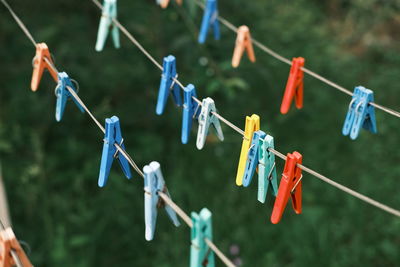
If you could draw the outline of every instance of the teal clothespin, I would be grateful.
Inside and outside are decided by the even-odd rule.
[[[259,181],[258,186],[258,199],[261,203],[265,203],[267,192],[269,187],[273,188],[272,189],[272,195],[276,196],[278,192],[277,176],[275,160],[275,155],[267,149],[274,149],[274,139],[271,135],[266,135],[265,139],[259,139],[259,154],[258,177]]]
[[[117,19],[117,0],[104,0],[102,16],[100,21],[97,38],[96,47],[95,46],[96,51],[102,51],[110,29],[111,28],[111,32],[113,41],[115,48],[120,48],[119,30],[117,26],[113,24],[113,19]]]
[[[224,139],[224,137],[220,123],[217,117],[213,113],[217,112],[213,99],[207,98],[202,100],[201,109],[200,115],[199,115],[198,120],[199,124],[196,145],[199,150],[203,149],[210,126],[213,125],[216,131],[218,137],[222,142]]]
[[[205,237],[212,242],[212,214],[207,208],[203,208],[199,214],[192,212],[191,215],[193,226],[191,230],[191,242],[190,263],[190,267],[214,267],[215,265],[214,253],[208,246],[205,241]]]

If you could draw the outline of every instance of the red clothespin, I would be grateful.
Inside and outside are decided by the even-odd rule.
[[[31,87],[32,91],[36,91],[37,90],[43,74],[45,68],[48,70],[55,81],[56,82],[58,82],[58,78],[56,70],[52,67],[54,66],[48,47],[45,43],[39,43],[36,47],[36,54],[33,61],[33,71],[31,83]],[[49,62],[53,65],[53,66],[49,66]]]
[[[271,222],[275,224],[279,223],[281,219],[286,206],[290,195],[292,199],[292,205],[294,210],[296,214],[300,214],[302,210],[302,171],[296,164],[302,164],[302,155],[296,151],[292,153],[294,154],[288,153],[284,169],[278,191],[274,205],[273,211],[271,217]]]
[[[280,110],[282,114],[286,114],[289,110],[294,97],[295,99],[296,108],[301,109],[303,106],[303,81],[304,73],[301,68],[305,66],[304,65],[305,59],[301,57],[296,57],[298,58],[293,58],[289,76],[287,83]]]
[[[18,258],[23,267],[33,267],[25,253],[21,247],[13,232],[11,228],[6,228],[0,232],[0,267],[7,267],[18,266],[13,256],[13,254]]]
[[[232,66],[236,68],[237,67],[239,66],[241,58],[245,50],[246,50],[248,57],[251,62],[255,62],[256,60],[253,47],[249,28],[244,25],[239,27],[237,33],[237,37],[234,52],[232,60]]]

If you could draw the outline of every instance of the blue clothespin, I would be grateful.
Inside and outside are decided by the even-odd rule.
[[[145,237],[147,241],[153,240],[156,226],[157,216],[158,213],[157,210],[160,207],[164,207],[169,217],[175,226],[179,226],[180,223],[174,210],[168,205],[159,196],[158,192],[163,192],[171,198],[167,188],[161,171],[160,164],[154,161],[147,165],[143,168],[144,176],[144,184],[145,220]]]
[[[261,203],[265,203],[267,193],[269,187],[271,187],[273,196],[276,196],[278,192],[277,174],[275,160],[275,155],[268,149],[274,149],[274,139],[271,135],[267,135],[263,138],[259,139],[259,154],[258,177],[259,180],[258,185],[258,199]]]
[[[199,214],[192,212],[191,215],[193,226],[191,230],[191,242],[190,263],[190,267],[214,267],[215,265],[214,253],[208,246],[205,241],[205,237],[212,242],[212,214],[207,208],[203,208]]]
[[[184,88],[184,93],[183,114],[182,127],[181,140],[183,144],[187,144],[189,139],[190,133],[192,126],[192,120],[198,118],[200,111],[198,103],[193,99],[193,97],[197,98],[196,89],[195,89],[194,85],[190,84]]]
[[[113,19],[117,19],[117,0],[104,0],[102,14],[99,26],[97,38],[96,47],[95,46],[96,51],[102,51],[110,29],[111,28],[111,32],[113,41],[115,48],[120,48],[119,30],[117,26],[113,24]]]
[[[131,177],[131,173],[129,164],[127,160],[117,149],[115,145],[119,145],[125,151],[125,145],[123,144],[123,140],[120,127],[119,118],[115,116],[105,119],[105,134],[101,162],[98,184],[99,187],[104,187],[107,182],[110,171],[114,158],[117,158],[124,173],[129,180]]]
[[[222,142],[224,139],[224,137],[220,123],[217,117],[212,113],[217,113],[214,101],[210,97],[203,99],[201,106],[201,111],[198,120],[199,124],[196,145],[199,150],[203,149],[210,126],[213,125],[216,131],[218,137]]]
[[[56,105],[56,112],[55,116],[58,123],[62,119],[64,112],[67,100],[70,98],[73,100],[82,113],[85,112],[83,108],[80,104],[73,96],[69,91],[67,88],[67,86],[71,88],[76,92],[77,91],[71,80],[67,74],[67,73],[63,72],[59,72],[58,75],[58,83],[55,92],[57,98]]]
[[[357,86],[354,91],[345,120],[342,132],[345,136],[350,134],[350,138],[354,140],[358,137],[359,132],[362,127],[369,131],[373,133],[377,133],[377,129],[375,115],[375,109],[372,105],[368,104],[374,101],[373,91],[365,88],[361,86]]]
[[[259,163],[259,157],[260,139],[264,139],[266,135],[263,131],[260,130],[255,132],[254,133],[252,137],[251,145],[248,152],[248,156],[246,162],[245,169],[243,177],[243,186],[247,188],[250,184],[255,171]]]
[[[201,27],[198,40],[201,44],[205,42],[206,40],[209,29],[212,25],[214,33],[214,38],[217,40],[221,39],[220,38],[220,34],[218,17],[218,13],[217,0],[207,0],[202,21]]]
[[[174,101],[178,106],[182,106],[182,101],[180,93],[180,88],[176,82],[173,79],[177,77],[176,68],[176,60],[174,56],[170,55],[168,57],[164,57],[163,64],[163,68],[160,86],[158,95],[158,99],[156,108],[156,112],[159,116],[163,113],[170,91],[172,91]]]

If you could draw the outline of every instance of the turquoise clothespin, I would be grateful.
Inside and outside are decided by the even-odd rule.
[[[214,267],[215,265],[214,253],[208,246],[205,241],[205,237],[212,242],[212,214],[207,208],[203,208],[199,214],[192,212],[191,215],[193,226],[191,230],[191,242],[190,263],[190,267]]]
[[[350,138],[354,140],[358,137],[361,127],[373,133],[377,133],[377,129],[375,115],[375,107],[369,104],[374,102],[373,91],[365,88],[361,86],[357,86],[354,91],[345,120],[342,132],[345,136],[350,134]]]
[[[261,203],[265,203],[267,193],[270,186],[272,189],[272,193],[275,197],[278,192],[277,176],[275,160],[275,155],[268,149],[274,149],[274,139],[271,135],[266,135],[264,139],[259,139],[259,154],[258,177],[259,180],[258,185],[258,199]]]
[[[168,190],[165,184],[165,181],[162,174],[160,164],[154,161],[147,165],[143,168],[144,178],[144,185],[145,221],[145,239],[149,241],[153,240],[155,231],[158,211],[157,211],[159,207],[164,207],[170,219],[175,226],[179,226],[180,223],[174,210],[168,205],[160,197],[158,193],[161,192],[165,193],[170,198],[171,198]]]
[[[76,92],[77,90],[68,75],[64,72],[59,72],[58,75],[58,83],[55,92],[57,98],[56,105],[56,112],[55,116],[58,123],[62,119],[67,101],[68,99],[72,99],[81,112],[83,113],[84,111],[83,107],[80,104],[73,96],[69,91],[67,88],[67,86],[69,87]]]
[[[216,131],[218,137],[222,142],[224,139],[224,137],[220,123],[217,117],[212,113],[217,113],[214,101],[208,97],[202,101],[200,114],[198,118],[199,125],[198,128],[197,140],[196,145],[199,150],[203,149],[210,126],[213,125]]]
[[[95,46],[96,51],[102,51],[111,26],[111,32],[113,41],[115,48],[120,48],[119,30],[117,26],[113,24],[113,19],[117,19],[117,0],[104,0],[102,16],[100,21],[97,38],[96,47]]]

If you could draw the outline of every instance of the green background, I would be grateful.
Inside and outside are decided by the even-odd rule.
[[[336,189],[307,174],[303,178],[303,214],[296,216],[289,205],[280,224],[272,225],[269,220],[274,200],[269,196],[264,206],[257,201],[257,182],[247,188],[239,188],[234,184],[242,137],[224,124],[225,141],[220,143],[212,132],[204,150],[198,151],[195,146],[197,123],[195,123],[189,145],[180,143],[181,111],[169,101],[164,116],[154,114],[161,72],[121,34],[122,48],[116,51],[109,39],[103,52],[97,53],[94,49],[100,12],[91,1],[29,1],[15,0],[10,3],[25,23],[38,42],[46,42],[55,57],[57,69],[66,72],[80,83],[79,95],[99,120],[116,115],[120,118],[126,149],[141,167],[154,160],[159,161],[173,200],[188,213],[206,207],[213,212],[214,241],[228,257],[241,261],[244,266],[394,266],[400,262],[400,220]],[[5,9],[0,7],[0,85],[0,155],[14,229],[16,236],[29,243],[32,251],[29,256],[35,266],[189,266],[190,232],[186,224],[176,229],[170,222],[164,212],[160,212],[154,241],[146,243],[144,236],[143,181],[136,173],[130,182],[125,179],[118,165],[114,164],[107,186],[101,190],[97,185],[103,135],[87,115],[79,112],[72,102],[68,103],[62,122],[58,123],[54,120],[55,102],[54,92],[55,84],[46,72],[36,93],[30,92],[31,62],[35,49]],[[276,149],[284,153],[296,151],[302,152],[304,164],[336,181],[395,208],[400,207],[398,119],[377,109],[378,135],[363,131],[355,142],[341,135],[341,130],[350,97],[306,75],[303,110],[292,108],[288,115],[280,115],[279,108],[290,67],[255,48],[257,63],[251,64],[245,57],[238,69],[232,69],[230,62],[236,36],[221,24],[221,41],[215,41],[209,36],[206,45],[198,45],[197,38],[202,12],[190,15],[185,7],[170,6],[164,11],[153,0],[137,1],[119,0],[118,4],[120,21],[161,64],[163,57],[171,53],[176,56],[180,82],[195,84],[199,98],[212,97],[222,115],[243,129],[245,115],[260,114],[263,130],[274,136]],[[307,67],[351,90],[358,84],[373,89],[377,103],[399,110],[400,43],[400,1],[359,0],[355,1],[282,0],[254,1],[219,0],[220,14],[236,25],[248,24],[254,37],[288,58],[304,56]],[[240,247],[239,255],[230,255],[229,249],[233,244]],[[285,162],[277,159],[278,174],[282,171]],[[224,266],[217,258],[217,266]]]

